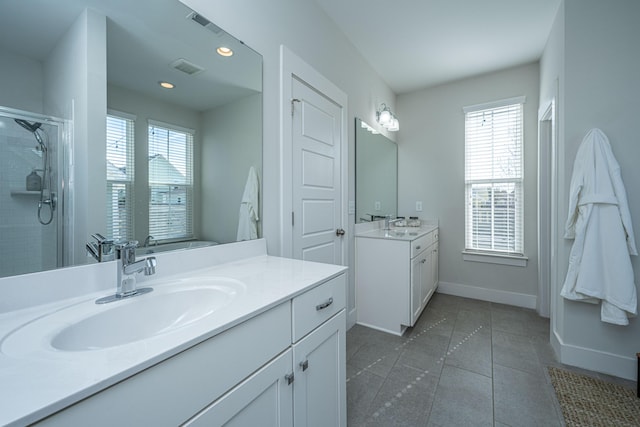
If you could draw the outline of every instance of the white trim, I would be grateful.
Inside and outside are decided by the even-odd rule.
[[[637,360],[635,357],[628,357],[565,343],[554,331],[552,331],[551,342],[558,358],[561,363],[630,380],[636,380]]]
[[[439,293],[486,301],[531,309],[535,309],[537,297],[532,295],[493,289],[484,288],[461,284],[439,281],[437,291]]]
[[[107,109],[107,115],[109,116],[113,116],[130,120],[135,122],[137,118],[137,116],[133,114],[124,112],[117,110],[111,109]]]
[[[524,255],[514,255],[495,253],[482,252],[463,250],[462,253],[464,261],[487,263],[523,267],[527,267],[528,257]]]
[[[471,112],[479,111],[488,109],[492,109],[515,104],[522,104],[526,103],[526,96],[519,96],[495,101],[467,106],[463,107],[463,111],[465,114]]]
[[[188,128],[164,122],[151,119],[147,119],[148,125],[155,126],[172,130],[180,132],[188,133],[194,136],[196,132],[195,129]]]
[[[553,189],[556,183],[557,172],[554,167],[556,141],[555,98],[539,108],[538,115],[538,154],[537,207],[538,213],[537,217],[538,263],[538,303],[537,312],[544,317],[551,317],[550,301],[552,252],[551,242],[556,240],[556,227],[552,225],[553,210],[556,206],[552,199]]]

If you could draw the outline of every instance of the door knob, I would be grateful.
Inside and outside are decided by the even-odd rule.
[[[340,228],[336,230],[336,234],[337,236],[341,236],[345,235],[345,230]]]

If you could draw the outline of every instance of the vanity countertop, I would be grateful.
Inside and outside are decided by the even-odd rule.
[[[433,231],[438,227],[437,223],[430,222],[428,223],[424,223],[419,227],[397,227],[391,226],[389,230],[385,230],[384,228],[377,228],[365,230],[356,233],[356,237],[396,240],[411,241],[419,238]]]
[[[173,281],[191,277],[200,278],[224,278],[238,281],[243,284],[233,302],[201,320],[190,325],[140,341],[98,350],[82,351],[59,351],[42,342],[27,347],[21,352],[4,352],[9,337],[22,326],[43,316],[74,304],[90,302],[105,295],[104,290],[0,314],[0,396],[0,425],[24,425],[37,421],[207,339],[212,337],[309,289],[327,279],[338,276],[345,271],[346,267],[269,256],[265,254],[237,260],[176,275]],[[163,277],[156,280],[145,281],[144,286],[167,286],[164,282],[171,282],[172,277]]]

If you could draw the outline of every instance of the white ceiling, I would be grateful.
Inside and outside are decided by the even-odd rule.
[[[351,41],[375,70],[397,95],[476,75],[536,61],[542,53],[561,0],[403,0],[399,1],[379,0],[315,0]]]
[[[9,1],[0,0],[0,50],[7,50],[20,56],[38,61],[44,61],[79,15],[88,7],[107,17],[107,77],[110,84],[132,91],[143,93],[151,97],[199,111],[204,111],[262,90],[262,57],[222,30],[218,32],[210,31],[187,18],[192,11],[177,0],[31,0]],[[171,67],[171,62],[182,58],[203,68],[201,73],[188,75]],[[229,46],[236,53],[230,58],[223,58],[213,53],[216,47],[222,45]],[[161,89],[157,83],[162,80],[167,80],[175,84],[176,88],[170,91]]]

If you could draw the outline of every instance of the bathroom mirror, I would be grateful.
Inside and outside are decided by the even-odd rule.
[[[0,264],[0,277],[93,262],[84,249],[94,232],[107,236],[133,230],[127,237],[149,244],[148,252],[236,242],[240,207],[248,178],[254,175],[261,199],[262,155],[262,56],[177,0],[16,0],[3,3],[0,18],[0,157],[9,159],[3,166],[0,188],[0,258],[11,253],[10,260]],[[44,195],[33,186],[27,191],[24,178],[35,171],[44,182],[50,177],[54,182],[51,189],[42,184]],[[38,209],[45,213],[53,206],[53,221],[45,225],[38,218]],[[117,118],[115,127],[106,123],[108,114]],[[173,89],[162,88],[162,81],[174,85]],[[190,143],[176,142],[176,138],[192,139]],[[107,138],[107,132],[116,132],[116,137]],[[225,47],[224,56],[215,51]],[[260,221],[256,232],[261,235]]]
[[[387,215],[397,217],[397,164],[398,158],[397,145],[382,134],[378,133],[365,122],[356,117],[356,223],[365,222],[380,219]]]

